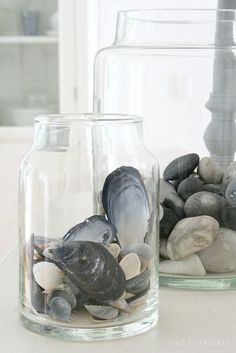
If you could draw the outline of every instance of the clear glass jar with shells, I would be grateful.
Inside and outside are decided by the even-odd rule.
[[[224,9],[224,6],[235,7],[232,1],[219,1],[219,10],[190,9],[180,10],[139,10],[120,12],[118,16],[116,37],[113,45],[98,52],[95,63],[94,106],[96,112],[123,113],[140,115],[144,117],[144,142],[156,156],[160,164],[161,178],[161,204],[164,214],[160,224],[160,285],[165,287],[193,289],[236,289],[236,126],[235,122],[236,104],[236,10]]]
[[[28,329],[41,334],[75,340],[107,339],[133,335],[146,331],[158,322],[158,281],[157,277],[158,257],[158,235],[157,192],[159,179],[157,162],[144,146],[142,140],[142,121],[140,117],[120,115],[88,115],[41,116],[35,119],[34,140],[31,148],[22,161],[20,175],[20,217],[19,240],[20,278],[19,298],[21,323]]]

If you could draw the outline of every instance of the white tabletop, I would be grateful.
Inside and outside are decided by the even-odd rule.
[[[0,271],[1,286],[0,303],[0,335],[1,341],[0,352],[9,353],[41,353],[45,352],[68,353],[119,353],[123,352],[132,353],[158,353],[186,353],[219,353],[236,353],[236,291],[212,292],[160,290],[160,320],[159,325],[147,333],[131,338],[110,341],[82,342],[66,342],[34,335],[21,327],[18,321],[17,304],[17,251],[15,247],[1,264]]]

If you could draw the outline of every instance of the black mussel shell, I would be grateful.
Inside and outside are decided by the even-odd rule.
[[[68,241],[61,244],[57,244],[45,250],[44,255],[53,261],[66,275],[72,282],[91,297],[100,302],[104,302],[118,299],[123,294],[125,287],[125,276],[123,271],[117,261],[103,245],[98,243],[86,241]]]
[[[65,241],[90,241],[102,243],[111,243],[115,239],[116,235],[116,230],[112,224],[102,215],[95,215],[88,218],[83,222],[78,224],[69,230],[66,234],[63,239]]]
[[[104,209],[111,223],[113,224],[117,231],[117,237],[122,248],[130,244],[139,242],[143,242],[148,229],[148,225],[150,217],[150,212],[147,193],[141,175],[137,169],[129,166],[124,166],[117,169],[107,176],[102,191],[102,200]]]

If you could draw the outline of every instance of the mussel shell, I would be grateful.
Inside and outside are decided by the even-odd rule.
[[[117,169],[108,175],[104,183],[102,194],[102,200],[104,209],[111,223],[113,224],[117,231],[117,237],[121,246],[124,247],[135,242],[139,242],[143,243],[148,227],[150,216],[150,212],[147,193],[141,175],[137,169],[129,166],[124,166]]]
[[[115,239],[116,235],[116,230],[112,224],[102,215],[95,215],[88,218],[83,222],[76,225],[69,230],[63,238],[64,241],[90,241],[102,243],[111,243]]]
[[[56,297],[60,297],[65,299],[70,305],[72,309],[76,307],[77,302],[76,298],[72,290],[68,285],[64,284],[63,284],[58,287],[54,289],[48,294],[47,299],[47,303],[49,304],[52,298]]]
[[[49,315],[50,315],[54,318],[63,321],[68,321],[70,318],[72,310],[70,303],[64,298],[62,297],[54,297],[50,300],[49,307]]]
[[[118,299],[123,293],[125,288],[125,276],[123,271],[116,260],[106,248],[102,244],[86,241],[67,241],[62,244],[58,244],[45,250],[44,255],[52,260],[69,278],[73,283],[89,295],[90,297],[102,302]]]
[[[145,270],[145,271],[137,276],[130,279],[126,281],[126,285],[125,287],[128,292],[131,292],[132,290],[132,288],[134,288],[138,286],[141,286],[146,283],[147,279],[148,281],[150,277],[150,272],[149,270]]]

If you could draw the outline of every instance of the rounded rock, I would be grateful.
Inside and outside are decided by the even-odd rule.
[[[233,162],[225,169],[223,177],[223,182],[226,186],[227,185],[234,179],[236,179],[236,161]]]
[[[199,175],[204,182],[208,184],[216,184],[221,183],[221,182],[223,178],[223,172],[222,168],[218,165],[219,164],[212,159],[213,158],[207,157],[203,157],[200,161],[198,166],[198,170],[197,171]]]
[[[123,271],[127,280],[128,280],[136,276],[140,273],[141,265],[140,259],[136,253],[130,253],[123,257],[119,264]]]
[[[209,216],[200,216],[198,217],[194,217],[186,218],[178,222],[175,226],[170,235],[168,239],[167,246],[167,251],[168,257],[172,260],[178,260],[195,253],[209,246],[213,242],[217,235],[219,229],[219,225],[217,221],[213,218]]]
[[[178,194],[183,201],[185,201],[193,194],[204,190],[203,182],[198,178],[192,175],[182,181],[179,185],[177,191]]]
[[[236,270],[236,232],[232,230],[225,228],[220,228],[219,232],[214,242],[207,248],[199,252],[198,251],[198,255],[202,261],[203,265],[207,272],[216,273],[224,273],[234,271]]]
[[[236,206],[236,180],[232,180],[234,181],[231,181],[228,185],[226,189],[226,191],[225,195],[227,200],[231,205],[232,206]]]
[[[186,202],[184,207],[185,215],[188,217],[192,217],[196,216],[207,215],[213,217],[221,223],[222,222],[223,210],[228,204],[225,198],[222,197],[216,194],[204,191],[202,191],[194,194],[188,198]]]
[[[171,192],[165,199],[163,205],[167,207],[168,208],[173,209],[176,214],[178,217],[183,218],[184,216],[184,203],[182,199],[180,198],[176,192]]]
[[[62,271],[53,263],[45,261],[43,261],[36,263],[33,267],[33,272],[35,280],[40,287],[47,291],[49,291],[61,285],[63,282],[64,275]]]
[[[164,203],[163,202],[168,195],[172,192],[176,193],[174,186],[169,182],[165,180],[162,177],[160,180],[160,203]]]
[[[164,213],[163,217],[160,222],[160,237],[163,238],[168,238],[171,232],[175,225],[180,219],[173,210],[169,208],[163,207]]]
[[[223,213],[223,218],[222,216],[223,222],[224,227],[234,230],[236,230],[236,207],[232,207],[231,206],[224,208]]]
[[[165,260],[160,262],[159,266],[159,270],[161,273],[176,274],[190,275],[197,276],[205,276],[206,272],[200,259],[196,254],[195,254],[182,258],[184,259],[173,261],[175,260]]]
[[[226,186],[227,185],[221,184],[205,184],[203,187],[205,192],[206,191],[211,192],[219,195],[220,196],[225,196]]]
[[[171,180],[182,180],[188,177],[194,170],[197,166],[199,162],[199,156],[195,153],[191,153],[179,157],[173,160],[165,169],[163,173],[163,178],[168,181]]]

